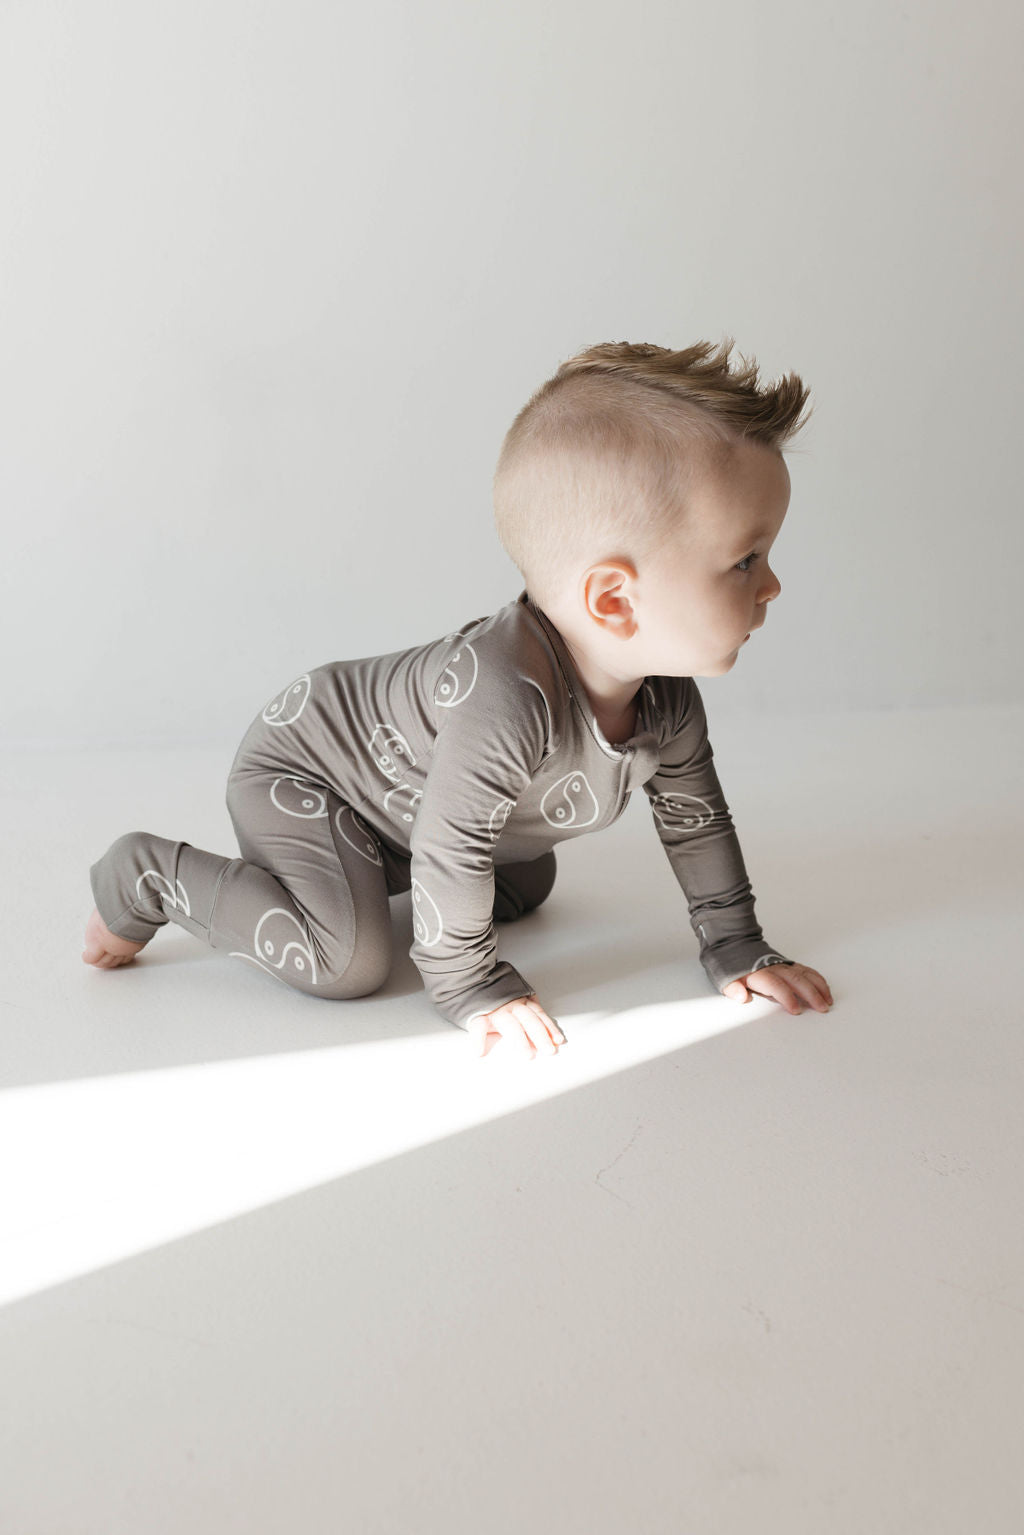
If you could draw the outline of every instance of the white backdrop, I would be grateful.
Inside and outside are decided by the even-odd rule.
[[[3,0],[0,9],[0,472],[6,554],[1,595],[8,739],[29,742],[234,744],[265,701],[310,665],[421,644],[516,597],[522,584],[493,531],[489,483],[503,433],[530,392],[576,349],[606,339],[680,346],[730,335],[770,379],[793,368],[810,384],[816,413],[788,456],[793,501],[772,560],[784,591],[730,675],[701,684],[716,714],[1004,703],[1021,699],[1017,601],[1024,546],[1017,467],[1021,340],[1021,11],[1008,3],[696,4],[686,0],[522,0],[500,8],[466,0],[377,0],[370,6],[314,0]]]

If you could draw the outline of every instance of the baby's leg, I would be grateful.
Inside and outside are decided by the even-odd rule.
[[[231,777],[226,799],[243,857],[228,858],[149,833],[134,832],[118,839],[89,871],[99,919],[111,936],[141,947],[169,919],[211,945],[308,994],[333,999],[365,995],[381,986],[390,969],[392,940],[387,890],[380,847],[371,832],[335,794],[310,783],[275,772],[255,772]]]
[[[512,922],[540,905],[548,896],[553,886],[556,874],[556,852],[552,849],[533,860],[494,866],[495,886],[494,917],[496,921]]]

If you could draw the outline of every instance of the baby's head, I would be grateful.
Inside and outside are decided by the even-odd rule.
[[[781,589],[766,560],[789,504],[789,477],[782,452],[807,418],[799,419],[809,391],[794,373],[767,387],[758,387],[756,359],[729,371],[730,338],[718,352],[706,341],[678,351],[649,344],[609,343],[593,346],[564,362],[520,410],[504,439],[492,486],[498,538],[522,575],[527,592],[577,651],[622,681],[647,675],[715,675],[730,669],[747,632],[764,622],[765,606]]]

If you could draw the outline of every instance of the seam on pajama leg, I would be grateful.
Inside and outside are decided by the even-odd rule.
[[[221,870],[216,883],[209,909],[209,923],[204,927],[204,931],[209,935],[212,931],[213,918],[221,885],[228,870],[234,860],[229,861]],[[203,923],[198,925],[203,927]]]
[[[113,932],[113,923],[118,922],[126,915],[139,915],[139,908],[145,905],[148,900],[153,903],[153,909],[163,909],[160,903],[160,895],[152,897],[142,898],[124,908],[109,924],[104,917],[104,922]]]

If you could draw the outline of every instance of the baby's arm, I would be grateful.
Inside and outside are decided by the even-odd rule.
[[[511,965],[498,959],[493,911],[495,895],[493,849],[511,807],[534,776],[546,745],[546,715],[535,689],[510,681],[500,694],[479,684],[451,707],[438,707],[438,728],[410,838],[414,941],[409,951],[433,1003],[447,1020],[468,1031],[472,1019],[536,996],[533,986]]]
[[[826,981],[816,972],[785,958],[765,940],[755,914],[755,902],[735,828],[715,769],[703,700],[693,679],[682,679],[679,713],[672,723],[672,737],[662,746],[660,769],[644,786],[652,807],[656,828],[679,884],[687,898],[691,925],[700,945],[700,960],[709,979],[722,994],[748,1000],[750,991],[772,998],[796,1013],[802,1011],[802,999],[823,1011],[832,998]]]

